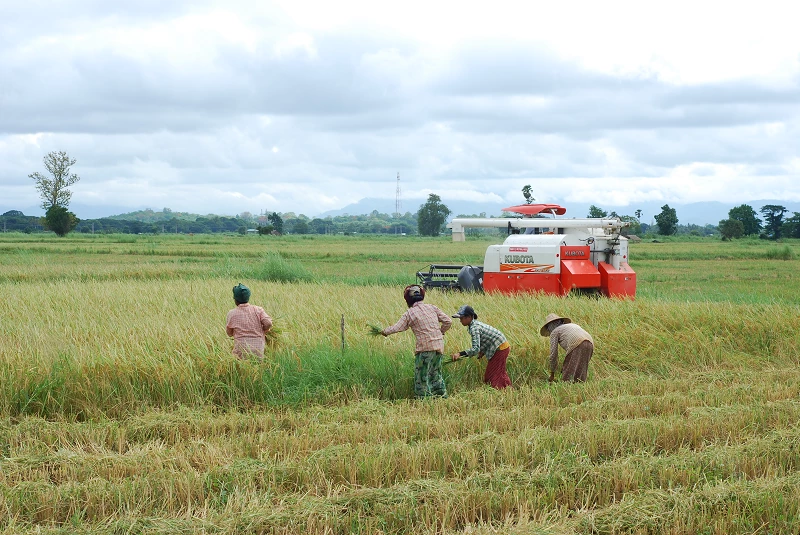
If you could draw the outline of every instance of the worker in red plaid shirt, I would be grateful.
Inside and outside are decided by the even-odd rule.
[[[252,355],[259,358],[264,358],[265,335],[272,327],[272,319],[261,307],[249,304],[251,290],[241,283],[232,289],[236,307],[227,313],[226,328],[227,335],[234,338],[233,354],[242,360]]]
[[[425,289],[417,285],[409,285],[404,290],[404,298],[409,308],[400,318],[396,324],[383,330],[380,334],[384,336],[411,329],[416,338],[415,353],[415,378],[414,383],[415,393],[418,398],[425,398],[430,396],[447,397],[446,386],[441,371],[444,344],[443,335],[450,328],[452,321],[449,316],[434,305],[424,303]]]

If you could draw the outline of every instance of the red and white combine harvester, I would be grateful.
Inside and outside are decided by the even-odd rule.
[[[465,241],[465,228],[507,227],[509,234],[502,245],[488,246],[482,266],[433,264],[427,272],[421,271],[417,273],[418,280],[427,288],[439,288],[506,293],[525,292],[542,292],[548,294],[565,295],[574,290],[590,293],[600,293],[609,297],[634,298],[636,289],[636,274],[628,264],[628,240],[620,231],[630,224],[617,218],[592,218],[576,219],[558,218],[566,213],[566,208],[553,204],[530,204],[507,207],[502,210],[522,215],[516,218],[454,218],[448,226],[452,229],[453,241]]]

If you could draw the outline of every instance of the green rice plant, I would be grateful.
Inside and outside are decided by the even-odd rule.
[[[258,280],[277,282],[290,282],[311,281],[314,277],[299,261],[286,259],[279,253],[274,252],[267,252],[262,263],[246,270],[245,274],[249,277]]]
[[[636,300],[520,295],[427,292],[426,301],[449,313],[465,303],[505,333],[512,347],[507,366],[515,388],[497,392],[482,383],[485,361],[472,358],[444,367],[449,399],[416,400],[413,393],[414,337],[410,330],[387,337],[370,336],[370,326],[391,324],[406,311],[400,275],[413,274],[424,262],[462,258],[478,264],[488,243],[341,237],[255,239],[219,237],[202,244],[196,236],[163,236],[116,244],[113,237],[36,238],[0,237],[0,506],[1,533],[413,533],[714,533],[797,532],[800,528],[796,499],[800,406],[800,289],[795,258],[764,264],[766,251],[798,247],[791,239],[779,247],[761,240],[637,244],[630,249],[640,282]],[[592,333],[596,343],[587,384],[546,383],[549,340],[538,331],[550,311],[569,317]],[[253,301],[279,321],[264,359],[237,360],[224,329],[225,313],[233,306],[230,289],[240,279],[253,290]],[[280,260],[299,263],[315,276],[309,281],[263,280],[248,274],[265,260],[262,244],[281,249]],[[444,336],[446,356],[470,344],[468,331],[456,322]],[[637,262],[639,248],[655,257]],[[384,276],[398,284],[372,284]]]
[[[343,277],[335,275],[328,278],[332,280],[354,286],[370,286],[403,287],[414,282],[414,277],[412,272],[405,273],[388,274],[382,273],[375,273],[368,275],[349,277]]]
[[[273,324],[270,330],[265,333],[265,339],[267,347],[274,350],[279,344],[282,332],[283,332],[281,328],[277,327]]]
[[[367,325],[368,329],[368,333],[372,336],[381,336],[383,333],[383,328],[373,324],[369,324]]]
[[[796,259],[797,255],[789,245],[785,245],[780,248],[770,248],[766,250],[764,254],[764,258],[772,260],[792,260]]]
[[[60,354],[52,364],[51,368],[41,375],[31,374],[24,383],[18,381],[14,386],[10,401],[10,416],[34,415],[46,418],[61,414],[67,409],[64,397],[67,393],[64,388],[68,381],[75,376],[68,355]]]

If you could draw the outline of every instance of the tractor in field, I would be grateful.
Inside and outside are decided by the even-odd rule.
[[[504,212],[517,213],[520,217],[508,218],[455,218],[447,226],[452,229],[453,241],[465,241],[465,229],[495,227],[508,229],[508,235],[503,244],[489,246],[485,254],[483,265],[431,264],[426,271],[417,271],[418,282],[427,288],[510,293],[521,292],[539,292],[563,296],[573,291],[588,293],[600,293],[608,297],[635,298],[636,274],[628,263],[628,239],[620,233],[629,223],[615,217],[573,219],[561,218],[566,212],[566,208],[553,204],[526,204],[503,208]]]

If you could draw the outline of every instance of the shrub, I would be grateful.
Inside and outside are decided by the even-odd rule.
[[[764,254],[765,258],[773,260],[791,260],[795,259],[796,255],[788,245],[785,245],[781,248],[772,248],[768,249]]]
[[[253,278],[266,281],[285,282],[308,282],[314,279],[313,275],[299,261],[286,259],[279,252],[269,252],[262,263],[252,269],[249,275]]]

